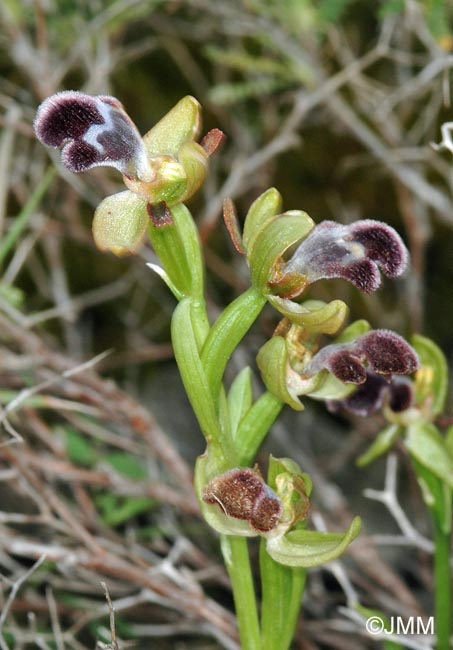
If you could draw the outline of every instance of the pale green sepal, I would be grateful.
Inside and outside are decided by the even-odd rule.
[[[278,216],[268,221],[260,231],[247,255],[253,283],[263,291],[268,291],[268,283],[275,279],[274,276],[277,264],[281,259],[287,249],[305,238],[314,227],[314,222],[305,212],[293,210]]]
[[[371,326],[365,319],[361,319],[352,323],[341,332],[335,339],[335,344],[348,343],[354,341],[359,337],[367,333],[371,330]]]
[[[275,561],[287,566],[307,568],[319,566],[334,561],[340,557],[359,534],[361,527],[360,517],[355,517],[349,529],[344,533],[327,533],[315,531],[301,530],[292,531],[281,537],[269,538],[266,545],[266,550]]]
[[[292,375],[297,380],[298,375],[289,367],[287,341],[282,337],[278,336],[274,336],[265,343],[258,352],[257,359],[257,364],[267,389],[280,400],[298,411],[303,410],[303,406],[297,397],[296,393],[290,389]]]
[[[194,485],[202,514],[207,523],[215,530],[222,535],[235,535],[243,537],[257,537],[257,532],[253,530],[247,521],[241,520],[226,516],[218,505],[206,504],[203,500],[203,493],[205,488],[212,479],[217,475],[225,471],[225,467],[218,465],[216,454],[205,453],[196,460],[195,470]]]
[[[357,386],[352,384],[347,384],[342,382],[333,375],[326,371],[322,371],[319,375],[319,386],[312,391],[302,393],[313,399],[322,400],[344,400],[356,391]]]
[[[193,96],[186,96],[177,103],[143,138],[144,143],[148,154],[151,158],[156,156],[168,154],[176,157],[182,145],[185,143],[196,139],[199,134],[201,123],[201,108],[199,103]]]
[[[404,429],[400,426],[395,424],[391,424],[382,430],[376,437],[376,438],[368,450],[357,459],[356,464],[360,467],[364,467],[373,462],[388,452],[392,448],[396,441],[403,433]]]
[[[98,248],[102,251],[108,251],[120,256],[136,253],[143,243],[149,222],[149,218],[146,208],[146,202],[131,192],[127,190],[107,197],[103,200],[95,211],[92,227],[94,240]]]
[[[168,275],[164,269],[160,265],[152,263],[147,263],[146,266],[147,266],[163,280],[178,301],[184,297],[183,295],[173,283]]]
[[[236,376],[232,384],[228,393],[228,401],[232,434],[233,438],[237,432],[241,421],[252,405],[253,398],[252,381],[252,373],[250,367],[247,366]]]
[[[451,532],[452,524],[452,500],[453,494],[451,489],[447,484],[432,473],[429,469],[425,467],[413,457],[413,462],[417,477],[421,490],[423,499],[428,508],[432,511],[432,514],[443,533],[448,534]]]
[[[428,404],[429,411],[434,415],[440,414],[444,411],[448,387],[448,367],[444,354],[436,344],[428,338],[418,335],[414,335],[412,339],[412,344],[419,356],[421,366],[416,375],[415,387],[416,397],[416,403],[421,406]]]
[[[407,448],[410,454],[424,467],[453,489],[453,462],[444,438],[433,424],[428,422],[413,423],[408,427],[405,442]]]
[[[205,151],[198,143],[192,142],[188,142],[181,147],[178,158],[184,169],[187,179],[187,184],[186,189],[179,201],[185,201],[194,195],[203,184],[207,176],[208,170],[208,157]]]
[[[313,333],[335,334],[342,325],[347,317],[348,313],[348,308],[345,303],[340,300],[334,300],[327,304],[320,301],[309,300],[299,304],[289,300],[275,296],[268,296],[268,300],[272,306],[285,316],[292,322],[303,327]]]
[[[243,231],[242,243],[246,251],[250,251],[253,246],[253,241],[267,221],[271,219],[281,212],[282,206],[282,199],[281,195],[276,188],[270,188],[256,199],[251,206],[245,219]]]

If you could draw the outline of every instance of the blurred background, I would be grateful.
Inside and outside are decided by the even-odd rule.
[[[204,447],[177,373],[170,344],[169,322],[175,303],[162,281],[144,265],[156,258],[149,246],[136,257],[120,259],[97,252],[90,233],[94,209],[105,196],[123,189],[120,175],[104,167],[75,177],[60,166],[58,152],[48,151],[35,140],[32,125],[37,105],[48,96],[65,88],[118,97],[143,134],[184,95],[193,94],[204,107],[204,132],[218,126],[228,137],[223,149],[211,162],[211,173],[203,190],[190,204],[200,230],[207,262],[209,307],[212,317],[249,285],[247,266],[230,242],[220,214],[224,197],[234,198],[241,219],[258,194],[274,185],[283,193],[285,209],[304,209],[317,222],[328,218],[347,223],[363,218],[384,220],[400,232],[411,251],[411,269],[402,280],[387,282],[377,294],[365,297],[341,280],[314,285],[309,297],[344,300],[351,306],[351,319],[366,318],[375,327],[389,327],[408,337],[416,331],[432,338],[452,361],[453,235],[453,154],[430,147],[441,139],[440,124],[452,119],[453,5],[447,0],[231,0],[223,3],[206,0],[3,0],[0,9],[0,418],[0,648],[78,650],[94,648],[97,640],[110,644],[109,612],[100,581],[106,582],[115,605],[119,648],[238,648],[231,597],[215,537],[201,522],[191,486],[191,466]],[[363,516],[365,532],[342,564],[311,573],[303,618],[294,647],[306,650],[390,648],[368,638],[347,603],[353,589],[364,606],[403,616],[432,614],[432,543],[418,488],[402,450],[364,471],[354,463],[383,425],[379,416],[362,421],[327,414],[322,404],[307,403],[303,414],[285,411],[262,452],[294,457],[315,480],[314,515],[316,525],[345,529],[355,513]],[[279,320],[271,309],[265,312],[231,362],[231,373],[250,363]],[[382,504],[364,489],[385,491]]]

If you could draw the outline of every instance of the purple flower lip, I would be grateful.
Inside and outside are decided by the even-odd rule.
[[[38,109],[34,125],[37,137],[45,145],[55,148],[62,148],[62,163],[71,171],[77,173],[86,171],[97,166],[110,166],[117,169],[126,176],[144,181],[152,181],[153,175],[145,147],[138,130],[117,99],[107,96],[92,96],[76,91],[64,91],[47,98]]]
[[[386,381],[383,377],[368,371],[366,381],[358,387],[357,391],[352,395],[343,400],[337,401],[331,400],[326,404],[331,412],[345,411],[358,416],[363,417],[371,415],[382,408],[386,402],[390,409],[395,413],[400,413],[408,409],[413,405],[415,396],[412,382],[408,379],[404,377],[394,377],[390,382]]]
[[[206,487],[203,494],[203,501],[210,505],[217,505],[227,516],[247,521],[257,532],[264,533],[269,532],[277,526],[283,513],[283,505],[277,494],[266,485],[261,477],[254,471],[248,468],[230,470],[214,478]]]
[[[325,221],[319,224],[298,247],[293,256],[286,264],[283,270],[283,276],[297,275],[303,277],[308,284],[321,279],[343,278],[360,290],[367,293],[377,290],[381,283],[380,271],[389,277],[399,277],[404,271],[408,262],[408,252],[403,242],[394,229],[381,222],[372,220],[364,220],[348,225],[342,225],[332,221]]]
[[[400,336],[389,330],[376,330],[359,337],[354,341],[349,343],[328,345],[322,349],[315,355],[305,371],[305,375],[312,376],[326,369],[344,383],[363,384],[367,381],[369,371],[386,379],[390,380],[393,375],[409,375],[416,371],[420,365],[417,355],[411,346]]]

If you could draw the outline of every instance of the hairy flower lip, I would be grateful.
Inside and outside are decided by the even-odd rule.
[[[368,370],[387,379],[391,379],[392,375],[406,375],[411,374],[417,370],[419,366],[418,356],[411,346],[399,335],[389,330],[382,329],[372,331],[360,336],[350,343],[332,344],[325,347],[318,352],[307,367],[304,374],[309,377],[315,375],[323,370],[327,370],[344,383],[362,384],[366,383]]]
[[[125,175],[145,181],[151,181],[153,175],[142,139],[137,128],[125,111],[122,105],[116,98],[102,95],[92,96],[76,91],[63,91],[46,99],[38,108],[34,124],[35,133],[40,141],[47,146],[55,148],[62,148],[62,162],[71,172],[80,173],[98,166],[110,166],[116,168]]]
[[[344,225],[331,221],[324,221],[317,225],[298,247],[292,257],[283,267],[279,282],[284,283],[286,277],[298,275],[310,284],[321,279],[341,278],[346,280],[365,293],[370,293],[378,289],[381,283],[380,271],[388,277],[399,277],[404,271],[408,262],[408,252],[401,238],[393,228],[379,221],[371,220],[362,220],[349,225]]]
[[[362,417],[369,416],[381,409],[386,403],[393,413],[400,413],[408,409],[413,405],[415,397],[414,390],[412,382],[405,377],[394,377],[389,381],[377,374],[367,371],[367,378],[365,382],[359,386],[356,392],[343,400],[329,400],[326,405],[330,411],[335,413],[343,411]]]
[[[206,487],[203,494],[203,501],[209,505],[217,505],[225,515],[237,519],[248,521],[254,530],[260,533],[267,533],[273,530],[279,523],[283,513],[283,504],[277,495],[263,480],[256,471],[248,468],[230,470],[212,479]]]

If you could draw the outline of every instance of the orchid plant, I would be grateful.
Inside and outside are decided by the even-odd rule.
[[[48,98],[39,106],[35,122],[36,135],[47,147],[62,148],[62,163],[76,174],[104,164],[120,171],[127,189],[103,200],[94,214],[93,235],[99,249],[121,255],[138,252],[148,234],[161,265],[149,265],[166,283],[178,302],[172,318],[172,342],[181,377],[207,445],[195,468],[195,487],[204,519],[221,537],[222,552],[231,580],[243,650],[284,650],[290,647],[300,611],[307,569],[338,559],[360,533],[360,518],[355,518],[344,533],[320,532],[309,528],[311,480],[292,459],[269,457],[266,479],[255,461],[262,443],[285,403],[296,410],[304,409],[300,397],[323,400],[329,409],[350,411],[365,416],[382,409],[390,424],[360,461],[364,465],[388,450],[398,437],[404,440],[411,455],[439,533],[438,576],[443,569],[442,598],[450,598],[448,563],[444,554],[450,539],[453,431],[446,440],[432,422],[442,408],[445,395],[445,369],[440,351],[426,339],[416,336],[412,345],[390,330],[373,330],[363,319],[345,327],[348,311],[346,304],[338,299],[327,304],[306,296],[313,283],[341,277],[366,294],[378,290],[382,273],[392,279],[401,276],[409,263],[406,247],[395,230],[378,221],[364,220],[346,226],[328,220],[316,225],[303,210],[283,211],[280,193],[273,187],[257,198],[246,215],[242,233],[232,200],[225,199],[224,218],[237,250],[244,255],[250,269],[251,287],[233,301],[212,324],[206,308],[204,260],[197,229],[185,202],[204,184],[210,157],[223,141],[223,134],[215,128],[198,143],[201,122],[199,103],[192,97],[185,97],[142,138],[117,98],[65,91]],[[268,302],[283,316],[273,335],[259,351],[257,362],[266,390],[255,400],[252,389],[252,370],[246,366],[227,387],[223,378],[230,357]],[[260,537],[261,615],[258,606],[246,537]],[[439,650],[448,649],[449,627],[439,608]]]

